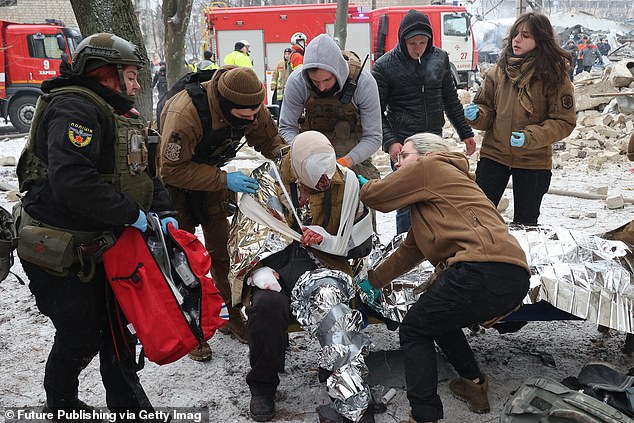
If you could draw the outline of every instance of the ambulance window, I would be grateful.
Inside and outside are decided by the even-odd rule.
[[[445,14],[443,17],[443,29],[444,35],[451,36],[461,36],[463,37],[468,36],[468,23],[467,18],[465,14],[457,13],[452,13],[450,14]]]
[[[50,58],[59,59],[61,56],[61,52],[59,49],[57,40],[55,35],[46,35],[39,33],[27,36],[30,57],[38,58]]]

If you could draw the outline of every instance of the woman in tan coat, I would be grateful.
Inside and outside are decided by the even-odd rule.
[[[570,53],[560,47],[556,41],[553,29],[547,17],[538,13],[530,12],[520,16],[511,28],[504,51],[497,63],[490,71],[471,105],[465,109],[465,116],[473,128],[485,131],[476,172],[476,181],[491,201],[497,206],[509,180],[513,176],[514,222],[527,225],[537,224],[542,199],[550,186],[552,162],[552,144],[568,136],[576,126],[576,117],[574,99],[574,88],[569,79]]]
[[[434,422],[444,417],[442,403],[437,393],[437,371],[434,341],[438,344],[460,376],[449,384],[454,395],[468,403],[471,411],[484,414],[490,410],[487,394],[489,380],[480,370],[461,328],[509,313],[520,303],[528,291],[530,275],[524,252],[490,201],[486,198],[469,173],[468,159],[461,153],[450,153],[439,135],[424,133],[407,138],[399,155],[398,170],[381,180],[370,180],[361,189],[361,199],[368,207],[386,212],[409,206],[412,225],[403,243],[359,285],[370,298],[377,298],[376,287],[380,289],[427,258],[436,268],[435,281],[409,310],[400,326],[400,342],[403,353],[408,397],[411,407],[411,420],[418,422]]]

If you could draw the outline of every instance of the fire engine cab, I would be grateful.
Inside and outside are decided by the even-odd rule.
[[[303,32],[309,41],[323,32],[333,36],[337,5],[331,3],[276,6],[242,7],[210,7],[205,12],[209,38],[209,49],[215,52],[220,62],[233,48],[236,41],[249,40],[254,69],[260,78],[269,82],[267,77],[283,57],[283,50],[290,45],[290,37],[297,32]],[[441,5],[381,8],[365,12],[350,2],[348,9],[346,49],[354,51],[363,59],[369,54],[372,62],[397,44],[399,24],[408,10],[415,9],[429,16],[434,36],[433,44],[445,50],[449,55],[455,82],[460,87],[471,86],[474,80],[477,63],[477,52],[471,28],[470,17],[464,6]]]
[[[32,120],[37,99],[42,92],[39,87],[44,80],[58,76],[62,60],[69,60],[81,37],[78,30],[64,26],[62,22],[52,20],[42,24],[24,24],[0,20],[0,117],[9,118],[12,125],[20,132],[28,132]]]

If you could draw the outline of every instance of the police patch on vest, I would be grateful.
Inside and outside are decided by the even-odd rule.
[[[164,153],[164,157],[168,160],[172,161],[176,161],[180,160],[180,157],[181,147],[178,143],[168,142],[165,147]]]
[[[85,147],[91,142],[93,134],[93,130],[92,129],[76,123],[70,122],[68,130],[68,135],[70,140],[72,144],[78,147]]]
[[[569,109],[573,107],[573,99],[571,95],[567,94],[565,95],[563,95],[561,99],[562,103],[562,105],[565,109]]]

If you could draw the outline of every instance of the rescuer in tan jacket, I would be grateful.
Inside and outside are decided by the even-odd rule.
[[[408,398],[411,406],[412,419],[418,422],[432,422],[443,418],[442,404],[437,392],[437,374],[434,341],[439,345],[460,376],[449,384],[452,393],[467,402],[471,410],[478,413],[488,413],[488,378],[480,370],[461,328],[509,313],[520,303],[528,291],[530,275],[524,252],[507,227],[499,213],[477,185],[469,171],[468,159],[461,153],[447,153],[446,143],[437,135],[426,133],[407,138],[399,155],[398,170],[381,180],[371,180],[363,186],[360,197],[367,206],[385,213],[408,206],[411,213],[411,227],[403,243],[359,285],[371,300],[378,298],[376,288],[380,288],[426,259],[436,266],[434,281],[409,310],[400,326],[400,341],[404,356]]]
[[[194,233],[197,225],[202,227],[206,247],[212,258],[212,270],[215,282],[229,310],[230,321],[223,329],[231,333],[242,342],[246,342],[244,328],[239,311],[231,306],[231,290],[228,279],[230,261],[227,246],[229,226],[227,219],[229,210],[228,197],[229,192],[255,192],[258,187],[257,181],[239,172],[226,172],[220,168],[236,155],[244,136],[246,143],[268,158],[274,158],[285,143],[279,135],[269,112],[262,104],[266,90],[252,69],[232,66],[225,66],[217,70],[211,80],[201,84],[208,111],[199,115],[205,104],[196,106],[192,98],[186,90],[181,91],[167,102],[161,115],[161,143],[158,161],[160,176],[171,193],[180,228]],[[211,358],[211,351],[208,344],[204,344],[189,355],[192,359],[205,361]],[[204,128],[200,116],[209,122]]]

